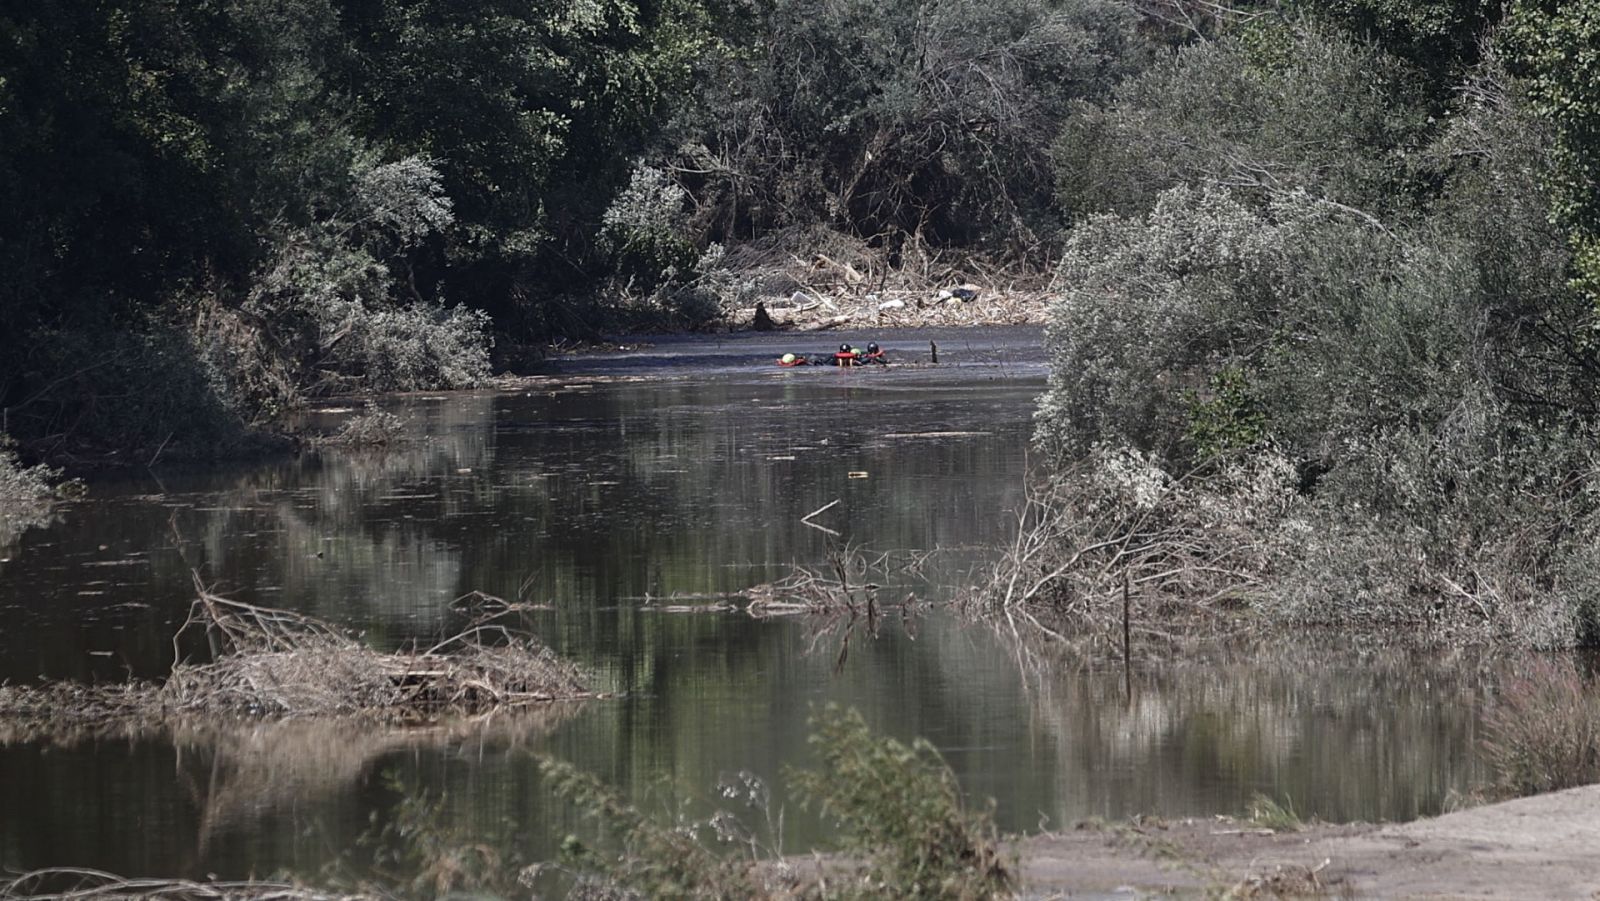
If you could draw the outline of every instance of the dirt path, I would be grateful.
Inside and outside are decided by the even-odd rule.
[[[1273,834],[1230,819],[1147,822],[1034,837],[1019,845],[1028,898],[1130,898],[1165,895],[1204,897],[1232,888],[1236,897],[1303,896],[1320,892],[1330,897],[1401,899],[1600,899],[1600,785],[1480,807],[1401,825],[1314,826],[1295,833]]]

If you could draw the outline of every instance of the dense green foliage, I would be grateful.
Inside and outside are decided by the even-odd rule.
[[[743,242],[801,252],[817,236],[841,236],[897,267],[948,247],[1014,265],[1058,261],[1052,380],[1039,417],[1039,442],[1082,483],[1082,461],[1135,459],[1174,480],[1190,472],[1278,474],[1293,502],[1253,527],[1278,530],[1249,578],[1277,597],[1271,611],[1313,621],[1417,619],[1553,644],[1596,637],[1600,523],[1591,446],[1600,428],[1600,192],[1600,3],[1539,0],[1242,0],[1234,5],[1186,0],[933,0],[887,5],[859,0],[564,0],[546,3],[338,0],[70,0],[0,6],[0,409],[28,457],[121,447],[155,455],[223,448],[318,393],[472,386],[528,343],[630,323],[689,328],[713,320],[744,284],[729,263]],[[1182,496],[1220,503],[1229,490],[1189,481]],[[1452,597],[1423,615],[1414,599]]]
[[[336,0],[68,1],[0,7],[0,267],[0,399],[9,427],[32,455],[127,449],[203,452],[224,449],[318,393],[473,385],[489,374],[492,344],[513,361],[522,345],[619,325],[694,326],[715,318],[733,286],[718,247],[795,227],[831,229],[897,258],[903,249],[958,245],[1023,261],[1056,241],[1064,224],[1053,197],[1049,146],[1078,102],[1102,102],[1173,40],[1144,33],[1140,11],[1118,0],[1021,0],[880,5],[852,0],[563,0],[547,3]]]
[[[1525,78],[1534,107],[1553,128],[1552,168],[1548,176],[1556,219],[1571,229],[1576,286],[1600,307],[1600,198],[1595,189],[1600,180],[1600,59],[1594,49],[1600,45],[1600,4],[1589,2],[1530,2],[1517,3],[1505,29],[1515,70]]]
[[[1349,34],[1350,6],[1335,3],[1301,20],[1258,20],[1185,50],[1124,83],[1111,103],[1067,124],[1057,155],[1097,160],[1085,171],[1062,169],[1062,201],[1085,218],[1066,240],[1050,337],[1053,375],[1039,417],[1039,442],[1089,490],[1116,493],[1117,474],[1087,475],[1080,464],[1120,447],[1147,455],[1149,485],[1193,474],[1212,491],[1158,489],[1165,498],[1202,498],[1212,512],[1235,504],[1246,531],[1175,532],[1152,542],[1148,565],[1205,571],[1216,560],[1241,560],[1231,591],[1270,618],[1385,629],[1399,623],[1430,636],[1567,644],[1596,638],[1594,538],[1600,533],[1595,464],[1597,365],[1593,298],[1586,297],[1593,188],[1581,99],[1591,89],[1581,7],[1517,7],[1505,31],[1446,43],[1456,57],[1422,59],[1392,28],[1452,33],[1487,10],[1420,6]],[[1260,509],[1260,477],[1238,482],[1236,465],[1218,458],[1274,460],[1286,506]]]
[[[487,376],[490,330],[525,339],[551,333],[548,297],[588,278],[582,253],[612,193],[687,83],[690,59],[711,39],[708,7],[695,3],[576,2],[549,4],[223,0],[201,3],[69,0],[50,4],[7,4],[0,12],[0,254],[0,400],[12,431],[41,451],[195,442],[197,451],[274,419],[309,393],[361,388],[384,390],[469,385]]]
[[[755,237],[772,228],[819,221],[898,246],[908,239],[1026,245],[1060,226],[1050,211],[1047,147],[1074,100],[1103,100],[1122,77],[1142,66],[1152,50],[1135,37],[1137,18],[1130,6],[1105,0],[1002,0],[988,4],[951,0],[887,5],[866,0],[796,0],[758,4],[752,29],[732,51],[711,61],[707,96],[674,123],[678,149],[671,162],[695,195],[698,224],[719,240]]]

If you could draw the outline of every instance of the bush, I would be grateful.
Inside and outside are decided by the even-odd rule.
[[[688,193],[682,187],[670,181],[660,169],[637,165],[633,171],[629,186],[621,192],[604,214],[602,221],[601,243],[611,253],[613,270],[630,292],[648,295],[681,281],[692,272],[700,256],[685,232]]]
[[[0,547],[6,546],[27,528],[43,525],[48,521],[51,507],[60,494],[52,483],[60,477],[60,471],[41,465],[25,467],[19,461],[9,436],[0,432]]]
[[[615,849],[609,852],[591,848],[572,835],[563,844],[563,857],[583,874],[597,874],[603,881],[637,890],[643,897],[655,899],[743,899],[769,896],[753,861],[739,857],[721,857],[699,839],[699,831],[710,824],[659,824],[594,777],[564,762],[540,757],[540,770],[558,793],[574,802],[590,818],[598,823]]]
[[[379,392],[473,388],[489,376],[488,315],[460,306],[449,308],[419,302],[404,306],[371,308],[359,301],[334,302],[322,310],[326,318],[319,324],[325,350],[323,361],[326,385],[333,385],[333,374],[345,375],[347,385]]]
[[[370,450],[384,448],[401,441],[408,429],[408,422],[399,416],[370,405],[363,413],[349,418],[340,427],[338,431],[321,440],[325,445],[353,450]]]
[[[153,452],[203,454],[235,447],[245,436],[245,424],[228,399],[220,371],[199,353],[187,335],[174,326],[149,321],[125,330],[41,331],[34,336],[33,379],[48,386],[10,414],[14,428],[27,443],[45,453],[67,456],[81,449],[96,452],[111,448],[131,449],[143,464]]]
[[[810,743],[822,758],[819,770],[794,772],[791,779],[800,795],[838,825],[841,849],[865,865],[858,896],[933,899],[983,899],[1009,896],[1016,882],[1001,855],[990,814],[966,810],[954,775],[930,743],[918,738],[911,746],[873,735],[859,713],[829,706],[813,716]]]
[[[1226,510],[1240,501],[1208,460],[1242,453],[1285,460],[1296,474],[1284,516],[1257,518],[1253,541],[1231,532],[1188,531],[1188,566],[1248,545],[1269,552],[1251,571],[1264,614],[1275,622],[1385,631],[1427,641],[1502,641],[1553,647],[1595,641],[1600,562],[1591,548],[1600,531],[1596,355],[1583,298],[1566,284],[1567,250],[1547,221],[1539,185],[1550,159],[1524,98],[1490,64],[1463,89],[1461,110],[1410,165],[1431,185],[1432,201],[1381,220],[1344,202],[1318,149],[1285,163],[1270,190],[1255,182],[1162,190],[1146,213],[1093,216],[1073,232],[1063,255],[1047,342],[1053,370],[1038,414],[1036,438],[1059,468],[1080,471],[1080,460],[1105,450],[1137,452],[1170,483],[1191,486],[1164,501],[1156,546],[1168,542],[1172,525],[1195,519],[1181,504]],[[1070,530],[1060,558],[1110,538],[1126,522],[1087,517]],[[1060,593],[1038,592],[1059,607],[1083,606],[1075,592],[1101,589],[1064,580]],[[1120,555],[1114,573],[1143,555]],[[1171,175],[1180,180],[1204,174],[1196,168]]]
[[[46,504],[55,498],[56,492],[51,483],[60,475],[59,471],[43,465],[26,467],[21,464],[14,449],[12,438],[0,432],[0,503],[0,515],[26,507],[35,507]]]
[[[1526,795],[1600,782],[1600,694],[1581,677],[1571,660],[1538,660],[1506,684],[1498,704],[1487,714],[1485,751],[1501,788],[1513,794]]]
[[[541,757],[541,769],[557,790],[603,827],[613,849],[593,849],[569,836],[563,854],[584,874],[598,874],[624,898],[628,889],[648,898],[700,898],[831,897],[948,899],[958,901],[1010,896],[1016,881],[1002,860],[990,814],[965,810],[954,775],[927,741],[919,740],[909,746],[873,735],[858,713],[829,706],[813,716],[810,742],[822,757],[822,769],[789,774],[795,789],[837,825],[846,859],[838,893],[814,884],[795,886],[775,848],[767,848],[774,860],[762,862],[760,842],[732,815],[721,811],[704,822],[681,817],[669,825],[656,822],[594,778],[565,763]],[[765,785],[743,773],[740,783],[723,791],[725,797],[745,796],[755,807],[767,804]],[[750,856],[719,854],[701,840],[703,831],[744,847]]]
[[[1284,295],[1301,236],[1326,219],[1310,203],[1280,207],[1278,217],[1252,209],[1225,191],[1176,188],[1163,194],[1149,214],[1131,218],[1100,216],[1082,225],[1070,236],[1055,279],[1060,295],[1052,310],[1046,338],[1051,358],[1050,383],[1041,403],[1035,437],[1057,463],[1079,458],[1097,444],[1122,442],[1139,449],[1184,454],[1181,442],[1191,430],[1197,405],[1210,401],[1205,385],[1224,370],[1256,365],[1248,350],[1264,361],[1263,343],[1287,331]]]
[[[419,298],[403,304],[392,297],[392,275],[366,249],[349,244],[328,226],[288,234],[272,261],[258,275],[248,298],[236,310],[213,304],[208,315],[196,319],[196,341],[228,387],[228,396],[250,415],[271,418],[309,394],[363,391],[396,391],[469,388],[480,384],[489,374],[488,316],[479,311],[427,302]]]

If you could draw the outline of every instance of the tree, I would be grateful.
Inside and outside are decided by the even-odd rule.
[[[975,244],[1013,251],[1032,246],[1055,219],[1048,207],[1048,163],[1043,151],[1074,98],[1103,98],[1123,76],[1143,65],[1144,49],[1134,33],[1137,19],[1127,8],[1101,0],[1009,0],[983,4],[943,1],[885,5],[861,0],[777,0],[757,6],[754,25],[725,53],[709,59],[706,96],[680,119],[673,133],[679,146],[667,166],[692,193],[703,232],[710,240],[737,240],[792,225],[824,224],[895,247],[906,239]]]
[[[1568,229],[1573,253],[1574,281],[1600,312],[1600,191],[1595,190],[1600,183],[1600,53],[1600,2],[1553,2],[1549,0],[1527,0],[1514,4],[1501,38],[1509,51],[1509,68],[1526,81],[1536,112],[1553,126],[1555,141],[1555,166],[1548,179],[1554,217]]]
[[[1075,216],[1105,210],[1146,211],[1161,192],[1182,184],[1209,183],[1242,190],[1263,198],[1300,192],[1373,218],[1415,205],[1417,185],[1410,177],[1415,153],[1428,136],[1428,114],[1410,71],[1379,51],[1313,25],[1260,20],[1218,41],[1189,46],[1122,85],[1108,107],[1082,106],[1069,118],[1053,149],[1059,203]]]

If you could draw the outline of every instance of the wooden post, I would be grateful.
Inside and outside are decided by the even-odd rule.
[[[938,364],[937,344],[931,340],[930,342],[931,363]]]
[[[1123,627],[1122,644],[1124,668],[1124,684],[1127,701],[1130,705],[1132,700],[1131,681],[1131,625],[1130,574],[1125,571],[1123,590]]]

